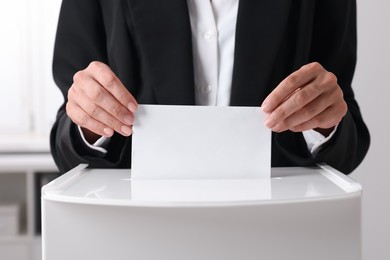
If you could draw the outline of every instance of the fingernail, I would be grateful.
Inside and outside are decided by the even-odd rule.
[[[124,125],[121,127],[122,134],[123,133],[127,136],[128,136],[132,133],[132,129],[128,126]]]
[[[124,122],[128,125],[132,125],[133,123],[133,117],[132,117],[128,115],[127,114],[124,118]]]
[[[112,129],[110,128],[104,128],[103,131],[106,135],[106,137],[111,137],[113,134],[114,133]]]
[[[267,113],[270,112],[270,106],[269,102],[265,101],[261,106],[262,111]]]
[[[128,108],[131,112],[135,113],[137,109],[137,105],[134,103],[130,103],[128,104]]]
[[[268,128],[273,128],[275,124],[275,121],[271,118],[267,118],[264,123]]]

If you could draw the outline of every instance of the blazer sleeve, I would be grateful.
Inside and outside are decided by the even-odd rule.
[[[288,132],[274,135],[274,141],[277,146],[290,160],[299,165],[308,165],[320,162],[324,162],[347,174],[352,172],[362,161],[368,151],[370,140],[369,132],[362,118],[359,107],[355,99],[351,85],[356,63],[357,38],[356,33],[356,0],[350,0],[341,1],[337,0],[318,0],[316,4],[314,19],[313,35],[310,53],[310,61],[317,61],[323,65],[325,69],[334,73],[338,79],[338,83],[343,90],[344,98],[348,106],[348,112],[342,120],[335,135],[321,150],[314,159],[309,153],[305,152],[297,154],[297,147],[302,145],[302,137],[297,138],[296,133]],[[291,142],[291,140],[298,140],[299,141]]]
[[[81,163],[87,163],[92,167],[104,168],[108,167],[113,168],[129,167],[130,160],[123,160],[123,157],[130,154],[129,149],[130,145],[124,145],[131,142],[130,138],[125,138],[117,134],[112,137],[109,146],[117,149],[110,149],[108,146],[108,153],[104,154],[93,150],[86,146],[81,138],[76,126],[67,115],[65,108],[67,100],[67,94],[69,89],[73,82],[73,75],[78,71],[86,68],[91,61],[97,60],[108,64],[107,44],[105,26],[103,23],[102,8],[99,1],[93,0],[64,0],[61,7],[54,50],[53,67],[53,76],[56,83],[64,97],[64,102],[58,112],[56,120],[52,128],[50,139],[52,155],[61,173],[65,172]],[[124,161],[129,163],[124,166]]]

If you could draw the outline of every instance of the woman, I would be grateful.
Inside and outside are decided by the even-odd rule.
[[[138,104],[261,106],[266,115],[265,125],[273,130],[272,149],[272,166],[308,166],[322,161],[346,173],[352,172],[362,161],[369,147],[369,133],[363,121],[351,86],[356,60],[356,4],[354,0],[269,1],[233,0],[226,1],[173,0],[169,1],[149,0],[64,0],[59,20],[53,64],[54,77],[66,100],[61,107],[51,133],[51,146],[53,157],[62,173],[81,163],[88,163],[91,167],[130,168],[131,127]]]

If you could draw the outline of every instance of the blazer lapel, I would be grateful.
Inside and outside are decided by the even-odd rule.
[[[246,105],[259,106],[268,93],[273,86],[269,86],[269,80],[272,70],[273,63],[283,36],[287,21],[290,7],[290,1],[264,0],[258,1],[244,0],[240,0],[236,28],[235,58],[230,105]]]
[[[193,60],[191,34],[191,30],[187,5],[186,0],[171,0],[167,1],[159,0],[128,0],[128,6],[137,36],[141,50],[141,57],[146,63],[147,70],[145,74],[152,83],[156,97],[157,103],[164,104],[190,105],[195,104]]]

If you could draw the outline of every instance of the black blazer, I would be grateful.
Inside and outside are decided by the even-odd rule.
[[[356,5],[354,0],[240,0],[238,14],[236,32],[235,59],[232,84],[231,105],[250,106],[259,106],[263,100],[281,80],[303,65],[316,60],[337,76],[349,109],[339,126],[336,134],[314,158],[308,150],[302,134],[288,131],[272,136],[272,166],[306,166],[321,162],[325,162],[345,173],[349,173],[358,166],[363,159],[369,147],[369,133],[363,121],[351,87],[356,60]],[[97,60],[107,63],[136,98],[140,104],[170,104],[193,105],[195,101],[192,48],[190,23],[186,0],[64,0],[61,9],[55,46],[53,66],[54,79],[62,92],[66,103],[68,89],[72,83],[74,73],[88,66],[91,61]],[[106,156],[85,146],[80,137],[76,127],[66,115],[64,103],[61,107],[51,133],[51,148],[53,156],[62,173],[81,163],[89,163],[90,167],[130,168],[131,139],[115,134],[110,142]]]

